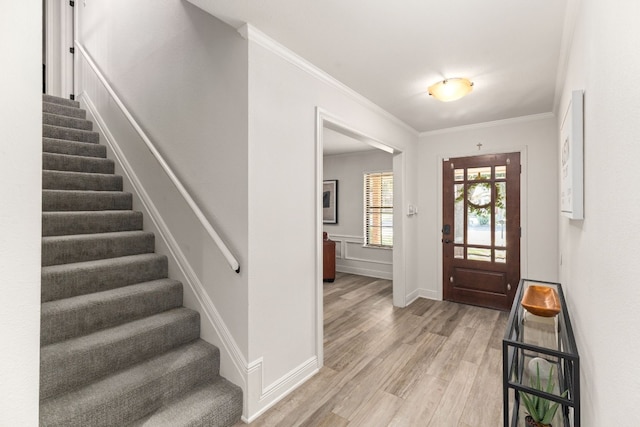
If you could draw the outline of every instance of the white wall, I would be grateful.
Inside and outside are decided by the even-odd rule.
[[[259,387],[250,398],[252,406],[250,415],[257,414],[318,367],[316,358],[319,354],[317,330],[318,286],[322,284],[317,264],[321,257],[318,179],[323,173],[316,169],[321,155],[316,145],[316,108],[320,108],[362,133],[404,151],[409,158],[414,157],[416,134],[362,98],[320,76],[280,47],[250,31],[249,35],[249,251],[251,263],[249,283],[250,325],[250,362],[256,373],[250,375],[250,389],[254,375]],[[407,162],[406,170],[407,180],[416,180],[412,162]],[[414,222],[407,221],[403,231],[413,236],[416,232]],[[406,259],[407,270],[416,268],[412,259]]]
[[[640,208],[640,196],[635,190],[638,179],[637,166],[640,155],[640,101],[639,92],[633,83],[629,87],[623,82],[633,82],[640,73],[640,57],[636,48],[640,43],[640,30],[636,22],[640,13],[640,3],[633,1],[602,2],[594,0],[583,0],[578,3],[575,34],[568,55],[568,68],[559,110],[564,113],[572,90],[585,89],[584,135],[585,171],[585,220],[574,222],[560,216],[560,277],[564,287],[580,354],[582,397],[582,418],[584,426],[629,425],[630,408],[636,407],[640,396],[640,343],[636,329],[640,322],[640,288],[637,284],[638,246],[638,212]]]
[[[112,142],[118,145],[134,173],[139,186],[153,204],[158,216],[170,232],[169,237],[156,234],[156,250],[171,257],[170,240],[175,239],[179,254],[186,259],[186,265],[170,262],[170,276],[182,280],[194,278],[185,283],[185,305],[201,312],[203,338],[221,346],[222,358],[221,373],[244,387],[248,349],[248,321],[247,118],[248,93],[247,82],[247,42],[231,27],[187,2],[176,0],[161,2],[152,1],[90,0],[76,3],[78,14],[78,45],[88,52],[88,59],[78,51],[78,93],[82,101],[92,105],[112,140],[102,139],[105,144]],[[241,272],[238,276],[231,270],[205,230],[150,152],[107,90],[107,85],[113,90],[163,157],[240,263]],[[230,343],[241,373],[230,372],[229,357],[210,323],[217,311],[223,322],[218,328],[227,329],[234,342]],[[148,214],[145,218],[145,228],[158,232],[157,220]],[[108,82],[104,85],[90,66],[91,58]],[[135,209],[144,210],[148,207],[136,197]],[[133,191],[130,179],[125,190]]]
[[[380,150],[372,150],[346,154],[324,156],[323,163],[323,173],[324,179],[338,179],[338,224],[324,224],[323,228],[336,243],[337,249],[336,270],[344,272],[388,279],[392,279],[392,250],[369,247],[363,247],[364,239],[364,211],[363,177],[365,172],[372,172],[393,171],[393,160],[392,155]]]
[[[38,424],[39,392],[41,228],[41,202],[42,140],[41,134],[42,42],[42,3],[38,1],[5,2],[0,19],[0,50],[2,54],[2,77],[0,81],[0,115],[2,122],[0,126],[0,176],[2,183],[0,194],[2,205],[0,209],[0,270],[2,274],[2,296],[3,306],[0,312],[0,339],[2,346],[0,369],[0,387],[3,391],[3,397],[0,401],[0,426],[34,426]]]
[[[441,197],[442,177],[441,163],[443,158],[491,153],[520,151],[523,170],[521,181],[521,221],[522,231],[521,254],[522,276],[533,279],[554,281],[558,280],[557,229],[558,195],[557,176],[556,121],[551,114],[457,128],[422,134],[420,138],[419,155],[419,181],[420,185],[419,212],[420,235],[419,292],[421,296],[442,299],[441,235],[442,201]],[[483,144],[480,151],[477,146],[478,142]]]

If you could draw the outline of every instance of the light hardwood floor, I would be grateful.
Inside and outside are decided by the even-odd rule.
[[[392,307],[391,281],[338,273],[335,283],[324,283],[324,366],[320,372],[253,422],[250,426],[323,426],[340,427],[368,426],[492,427],[502,425],[501,342],[507,319],[507,313],[472,306],[421,299],[402,309]]]

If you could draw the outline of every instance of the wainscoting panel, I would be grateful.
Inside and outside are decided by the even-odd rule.
[[[329,239],[336,241],[336,270],[340,272],[355,274],[371,277],[393,280],[393,250],[384,248],[364,247],[364,236],[358,236],[333,234],[329,234]]]

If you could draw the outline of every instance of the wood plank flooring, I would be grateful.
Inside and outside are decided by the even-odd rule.
[[[324,366],[320,372],[253,422],[250,426],[332,426],[455,427],[502,426],[501,342],[508,313],[461,304],[420,299],[401,309],[392,307],[392,290],[390,281],[341,273],[337,273],[335,283],[324,283]]]

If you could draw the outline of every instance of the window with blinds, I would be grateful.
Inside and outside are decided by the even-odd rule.
[[[392,248],[393,244],[393,172],[380,172],[378,173],[364,173],[364,200],[365,210],[364,214],[365,218],[364,224],[365,232],[365,245],[369,246],[384,247]]]

